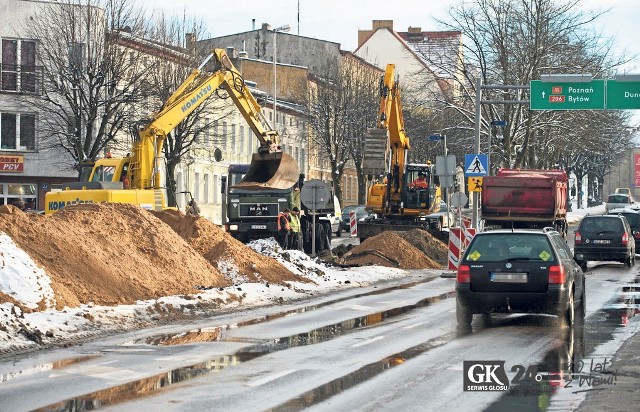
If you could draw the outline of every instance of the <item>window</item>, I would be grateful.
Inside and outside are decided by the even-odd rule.
[[[36,77],[35,56],[36,50],[34,41],[10,39],[3,39],[2,42],[1,82],[2,90],[11,91],[17,91],[36,92]]]
[[[237,153],[236,150],[236,124],[232,124],[231,127],[230,146],[230,151],[233,153]]]
[[[7,150],[35,150],[35,115],[30,114],[0,113],[0,149]]]
[[[209,176],[210,175],[206,174],[204,176],[204,185],[203,202],[205,203],[209,203]]]
[[[245,139],[246,137],[245,132],[245,128],[242,124],[239,127],[239,146],[237,154],[241,154],[244,150],[245,146]]]
[[[0,205],[4,205],[6,204],[13,205],[22,209],[37,209],[37,184],[4,183],[0,183]]]
[[[200,201],[200,193],[199,189],[200,179],[200,175],[199,173],[195,173],[193,188],[193,196],[195,201],[198,202]]]
[[[219,186],[218,179],[219,179],[217,175],[214,175],[213,178],[213,203],[218,203],[219,195]]]

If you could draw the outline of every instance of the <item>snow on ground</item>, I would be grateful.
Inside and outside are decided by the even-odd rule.
[[[261,254],[275,258],[293,272],[307,279],[311,282],[290,282],[284,286],[266,283],[247,283],[230,262],[220,261],[217,267],[233,280],[233,286],[221,289],[204,290],[193,296],[171,296],[145,301],[140,301],[133,305],[103,306],[88,304],[56,311],[53,307],[53,293],[49,277],[25,252],[18,248],[6,234],[0,232],[0,290],[28,308],[36,308],[40,302],[45,302],[48,310],[25,313],[11,303],[0,304],[0,354],[12,350],[39,346],[37,342],[44,343],[60,342],[93,335],[100,331],[106,333],[151,325],[163,317],[175,313],[190,315],[202,314],[206,310],[227,310],[235,308],[245,308],[284,302],[341,289],[366,285],[382,280],[398,278],[408,275],[405,270],[374,266],[344,269],[329,266],[299,251],[289,250],[283,251],[274,239],[265,239],[252,242],[248,245]],[[568,224],[576,224],[586,214],[601,214],[605,212],[604,205],[567,213]],[[429,270],[435,274],[441,270]]]
[[[35,348],[41,343],[45,344],[80,339],[102,333],[112,333],[153,324],[160,320],[175,315],[176,320],[191,315],[201,315],[210,310],[226,311],[236,308],[246,308],[285,302],[342,289],[367,285],[378,281],[406,276],[408,272],[404,270],[376,266],[345,269],[329,266],[298,251],[289,250],[283,251],[274,239],[254,241],[250,246],[262,254],[273,257],[310,282],[289,282],[285,285],[262,283],[247,283],[230,261],[219,261],[218,268],[234,282],[232,287],[204,290],[192,296],[171,296],[145,301],[140,301],[133,305],[103,306],[85,304],[75,308],[51,309],[24,314],[17,306],[10,303],[0,304],[0,354],[16,350]],[[15,245],[7,235],[0,235],[0,290],[24,305],[34,309],[42,299],[53,302],[53,294],[48,277],[44,271],[36,266],[29,256]]]

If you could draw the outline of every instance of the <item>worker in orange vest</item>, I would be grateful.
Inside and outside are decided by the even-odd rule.
[[[283,211],[278,214],[277,226],[278,232],[278,242],[283,249],[286,249],[288,245],[288,240],[291,229],[289,218],[290,211],[287,207]]]
[[[419,172],[418,176],[419,177],[409,184],[409,188],[412,189],[427,189],[428,187],[428,183],[426,177],[426,176],[423,172]]]

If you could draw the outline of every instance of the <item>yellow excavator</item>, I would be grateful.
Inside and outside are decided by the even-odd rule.
[[[380,103],[377,127],[367,132],[363,166],[365,172],[371,176],[382,176],[380,180],[372,184],[368,193],[366,209],[372,216],[363,222],[358,222],[358,237],[362,240],[388,230],[404,231],[415,228],[440,229],[441,219],[430,214],[440,211],[441,192],[434,165],[430,163],[422,164],[407,164],[410,147],[409,137],[405,133],[400,90],[394,64],[388,64],[380,83]]]
[[[88,166],[92,169],[81,171],[80,176],[85,176],[84,181],[65,184],[59,190],[48,192],[45,197],[45,213],[50,214],[69,205],[83,203],[112,202],[134,204],[150,210],[161,210],[166,208],[166,194],[161,181],[161,159],[166,136],[192,112],[220,88],[227,92],[260,142],[258,152],[253,154],[250,167],[244,178],[235,186],[248,189],[274,189],[289,188],[299,180],[299,167],[292,157],[282,152],[278,134],[267,122],[258,103],[246,86],[243,79],[223,49],[214,49],[198,68],[194,69],[191,73],[138,134],[132,145],[131,155],[124,158],[103,158]],[[211,58],[215,58],[216,70],[208,73],[202,71]]]

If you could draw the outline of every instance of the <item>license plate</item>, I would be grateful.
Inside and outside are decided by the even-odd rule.
[[[528,279],[528,273],[508,273],[502,272],[504,273],[491,273],[491,282],[514,283],[526,283]]]
[[[251,229],[266,229],[267,227],[267,225],[259,225],[253,224],[255,225],[251,225]]]
[[[609,244],[612,242],[608,239],[594,239],[593,242],[595,244]]]

